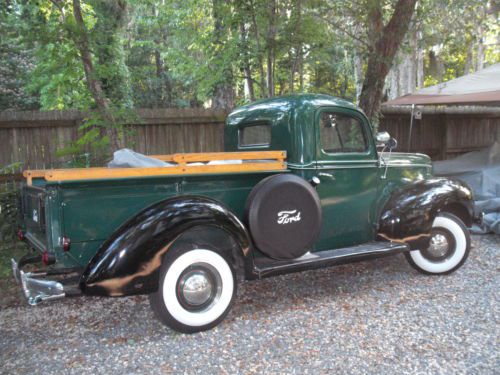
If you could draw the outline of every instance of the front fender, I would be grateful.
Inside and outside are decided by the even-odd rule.
[[[183,196],[169,199],[152,205],[139,213],[124,224],[101,246],[84,271],[80,280],[80,287],[84,294],[116,296],[151,293],[158,289],[159,271],[163,256],[183,233],[198,226],[212,226],[222,229],[230,235],[239,246],[245,258],[250,252],[250,238],[248,232],[242,223],[230,210],[220,203],[210,198],[193,196]]]
[[[414,182],[395,191],[384,206],[380,216],[378,234],[379,239],[407,243],[411,249],[419,249],[428,247],[432,225],[435,218],[439,212],[458,207],[468,216],[473,217],[473,197],[471,189],[462,182],[443,178],[434,178]]]

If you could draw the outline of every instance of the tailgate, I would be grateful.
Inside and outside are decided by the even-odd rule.
[[[32,246],[41,251],[45,250],[47,245],[46,232],[46,214],[45,216],[46,193],[44,188],[36,186],[22,186],[21,207],[21,211],[26,232],[25,234],[28,241]]]

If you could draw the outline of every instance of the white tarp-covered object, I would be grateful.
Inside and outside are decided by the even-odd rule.
[[[471,152],[449,160],[434,162],[434,174],[440,176],[444,176],[458,179],[463,181],[471,187],[474,193],[476,213],[481,212],[485,212],[484,223],[487,231],[491,231],[500,234],[500,142],[497,141],[489,148],[479,151]]]
[[[126,148],[114,151],[113,159],[108,164],[108,168],[143,168],[166,167],[170,167],[178,164],[163,161],[156,158],[145,155]],[[205,163],[201,162],[196,162],[188,163],[189,166],[215,165],[242,164],[242,160],[237,159],[235,160],[212,160]],[[256,163],[256,160],[252,161]]]
[[[160,160],[155,158],[150,157],[126,148],[114,151],[113,159],[108,163],[108,168],[131,168],[162,167],[166,167],[174,165]]]

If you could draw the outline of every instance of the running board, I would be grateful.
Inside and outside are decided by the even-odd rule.
[[[302,257],[290,260],[276,260],[269,258],[258,258],[254,260],[254,271],[259,279],[271,276],[306,270],[313,269],[354,262],[368,259],[381,257],[403,252],[408,251],[409,247],[405,244],[385,242],[372,242],[352,247],[342,248],[306,254]]]

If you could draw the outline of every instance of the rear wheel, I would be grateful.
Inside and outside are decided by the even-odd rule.
[[[158,291],[150,295],[150,302],[155,313],[162,322],[174,330],[185,333],[193,333],[209,329],[220,323],[228,313],[234,301],[236,293],[236,284],[235,273],[230,263],[224,255],[209,249],[189,249],[177,251],[167,256],[161,268],[160,275],[160,283]]]
[[[431,232],[431,238],[429,247],[425,249],[417,250],[412,251],[406,254],[409,262],[414,268],[423,273],[428,274],[448,274],[455,271],[463,265],[469,254],[470,250],[470,238],[469,231],[461,220],[454,215],[447,213],[441,213],[434,220]]]

